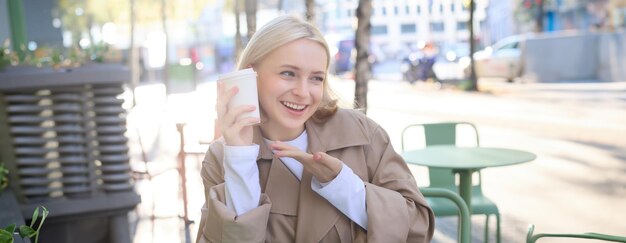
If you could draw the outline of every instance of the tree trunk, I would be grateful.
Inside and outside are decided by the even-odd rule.
[[[249,41],[256,30],[256,22],[257,4],[257,0],[245,0],[245,10],[246,14],[247,30],[247,40]]]
[[[356,11],[357,21],[357,27],[355,35],[355,46],[357,54],[355,66],[355,108],[362,110],[364,114],[367,112],[367,101],[368,81],[371,75],[371,67],[368,60],[369,52],[370,29],[371,27],[370,20],[372,9],[372,0],[359,0],[359,4]]]
[[[310,23],[315,24],[315,0],[305,0],[306,12],[306,20]]]
[[[538,4],[537,11],[536,21],[535,32],[538,33],[542,32],[544,29],[544,10],[545,0],[540,0],[536,3]]]
[[[478,91],[478,85],[475,66],[475,62],[473,54],[475,53],[476,48],[474,28],[474,24],[475,0],[470,0],[469,12],[469,20],[468,24],[469,28],[469,35],[470,53],[469,58],[470,56],[470,77],[469,75],[470,83],[470,87],[466,90],[471,91]]]
[[[168,49],[169,42],[168,38],[167,19],[167,9],[166,0],[161,0],[161,7],[162,26],[165,39],[165,47],[164,64],[162,72],[162,77],[166,90],[166,94],[169,94],[170,90],[169,72],[168,70],[169,66]]]
[[[237,61],[242,51],[243,47],[242,40],[241,41],[240,20],[240,4],[239,0],[234,0],[234,6],[233,11],[234,9],[236,27],[235,40],[235,45],[234,60]]]

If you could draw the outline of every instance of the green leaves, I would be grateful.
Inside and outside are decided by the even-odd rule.
[[[0,163],[0,192],[5,188],[8,186],[8,176],[9,172],[4,165],[5,164]]]
[[[19,226],[18,231],[20,237],[34,239],[34,243],[38,242],[39,233],[42,226],[49,213],[49,211],[43,206],[39,206],[34,210],[30,226],[24,225]],[[16,234],[15,232],[16,228],[16,224],[12,224],[0,230],[0,243],[14,243],[14,238],[12,237]],[[33,228],[35,225],[40,214],[41,209],[41,220],[40,220],[36,230]]]
[[[13,234],[14,230],[15,232],[16,224],[12,224],[2,229],[0,229],[0,243],[13,243],[14,241]]]
[[[31,238],[36,235],[37,235],[38,232],[37,232],[32,228],[28,226],[24,225],[21,225],[19,228],[19,234],[22,238],[29,237],[27,238]]]
[[[43,206],[38,206],[33,213],[33,215],[31,221],[30,227],[26,226],[20,226],[20,235],[24,238],[27,234],[26,238],[27,237],[32,239],[33,235],[35,238],[34,242],[37,243],[38,241],[39,233],[42,226],[49,213],[49,211]],[[42,216],[36,231],[31,228],[34,226],[37,219],[39,215],[39,211],[41,207],[41,214]],[[22,234],[22,230],[24,230],[25,235]]]

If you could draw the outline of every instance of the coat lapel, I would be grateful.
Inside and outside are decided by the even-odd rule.
[[[257,126],[254,133],[254,143],[258,144],[260,148],[258,159],[270,160],[272,161],[270,166],[264,191],[272,201],[271,212],[274,213],[289,215],[293,216],[297,215],[298,197],[298,192],[300,189],[300,183],[296,177],[292,173],[279,159],[273,158],[273,154],[269,148],[265,143],[261,135],[260,130]]]
[[[282,162],[278,159],[273,159],[271,164],[265,191],[271,200],[272,204],[270,212],[293,216],[297,216],[300,185],[300,182]]]
[[[326,200],[311,189],[312,174],[304,170],[300,186],[297,226],[296,227],[296,242],[319,242],[332,228],[339,217],[341,212]],[[312,126],[307,126],[308,140],[308,153],[319,152],[326,152],[326,151],[319,139]]]
[[[296,238],[295,242],[320,242],[327,233],[331,230],[341,213],[331,204],[327,200],[320,196],[311,189],[311,183],[312,175],[305,170],[301,181],[298,212],[298,216],[296,228]]]

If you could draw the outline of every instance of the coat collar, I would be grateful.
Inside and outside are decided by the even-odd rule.
[[[271,151],[264,141],[259,127],[255,126],[253,134],[253,140],[260,148],[258,159],[272,160],[265,191],[272,201],[272,212],[285,213],[294,211],[293,206],[297,204],[297,215],[296,242],[319,242],[332,228],[342,213],[325,199],[311,189],[312,174],[304,169],[299,188],[285,185],[297,185],[297,180],[282,163],[278,159],[274,159]],[[353,111],[344,110],[340,109],[334,116],[324,122],[318,122],[311,119],[305,123],[308,139],[308,153],[319,152],[326,152],[348,147],[368,144],[369,140],[363,122],[356,116],[364,116]],[[280,194],[286,193],[299,193],[298,197]]]

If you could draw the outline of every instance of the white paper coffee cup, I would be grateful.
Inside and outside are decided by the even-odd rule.
[[[240,117],[252,117],[260,119],[259,106],[258,100],[256,72],[252,68],[248,68],[225,74],[219,75],[219,80],[223,83],[225,91],[237,86],[239,90],[237,94],[233,96],[228,105],[228,109],[244,105],[251,105],[257,108],[253,111],[245,113]]]

